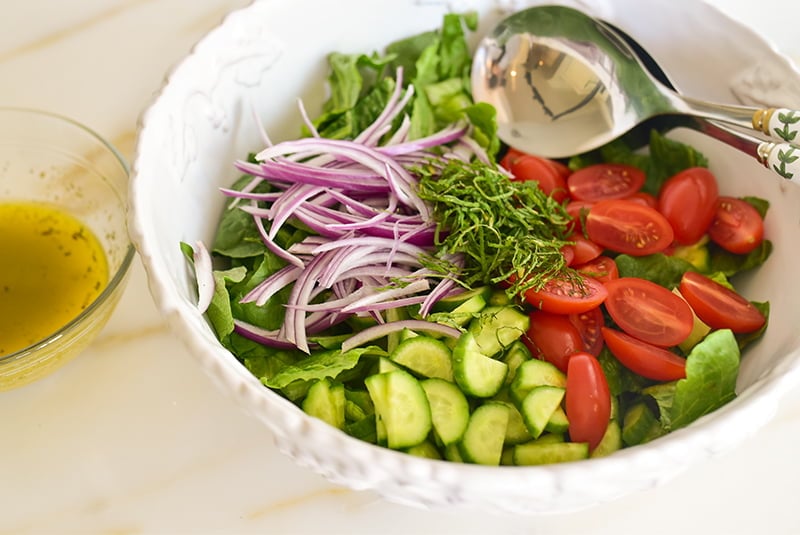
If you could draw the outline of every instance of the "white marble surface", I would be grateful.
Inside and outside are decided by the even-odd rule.
[[[774,420],[732,453],[689,471],[662,487],[597,508],[572,514],[528,518],[489,516],[469,511],[447,512],[422,511],[384,502],[370,493],[346,491],[297,466],[274,450],[269,433],[216,389],[161,320],[150,299],[143,271],[137,260],[121,304],[99,339],[80,357],[55,374],[26,388],[0,394],[0,533],[298,533],[504,533],[549,534],[800,533],[795,504],[800,492],[800,470],[796,450],[800,434],[800,393],[788,397]],[[132,157],[137,117],[159,87],[166,71],[229,11],[248,4],[246,0],[3,0],[0,36],[0,105],[30,106],[58,112],[88,124]],[[800,19],[800,4],[792,0],[712,0],[715,5],[769,37],[784,53],[800,59],[800,36],[794,27]]]

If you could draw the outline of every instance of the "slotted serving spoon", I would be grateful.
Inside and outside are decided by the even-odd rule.
[[[647,122],[673,122],[670,126],[684,125],[700,130],[747,153],[784,178],[800,178],[800,149],[791,144],[800,132],[800,112],[783,108],[766,109],[710,103],[678,94],[660,68],[662,82],[647,69],[641,58],[649,60],[651,67],[658,64],[637,44],[638,55],[629,44],[636,42],[606,24],[574,9],[562,6],[538,6],[520,11],[503,20],[479,44],[473,60],[472,85],[474,99],[495,105],[498,115],[498,134],[503,141],[519,149],[549,157],[564,157],[594,149]],[[718,122],[753,131],[777,139],[764,141],[721,126]]]

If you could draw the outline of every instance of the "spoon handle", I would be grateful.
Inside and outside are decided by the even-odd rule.
[[[754,112],[752,119],[753,128],[771,137],[777,138],[790,143],[797,141],[798,132],[800,132],[800,112],[784,108],[768,108],[766,109],[759,109]]]
[[[800,183],[800,148],[789,143],[767,142],[762,142],[757,148],[758,160],[766,167],[783,178],[795,182]]]

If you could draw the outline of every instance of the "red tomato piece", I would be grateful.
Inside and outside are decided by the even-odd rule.
[[[515,159],[511,165],[509,170],[513,175],[515,180],[524,181],[533,181],[537,182],[540,189],[546,194],[552,197],[559,202],[563,201],[568,196],[566,182],[549,160],[532,155],[526,154]]]
[[[567,185],[569,192],[573,199],[592,202],[610,199],[620,199],[630,196],[641,188],[645,181],[645,173],[640,169],[629,165],[621,164],[604,163],[587,166],[572,173],[567,180]]]
[[[709,238],[728,251],[737,254],[747,254],[762,243],[764,234],[764,227],[763,220],[759,212],[750,204],[744,200],[730,197],[719,197],[713,221],[708,229]]]
[[[568,166],[558,161],[548,159],[547,161],[562,178],[566,181],[569,176],[570,176],[572,172]]]
[[[527,290],[524,297],[529,304],[538,309],[558,314],[567,314],[584,312],[597,307],[606,299],[607,291],[603,284],[591,278],[580,275],[569,278],[554,278],[550,280],[539,290]]]
[[[737,333],[743,333],[752,332],[762,327],[766,321],[764,315],[751,303],[736,292],[699,273],[693,272],[685,272],[679,285],[679,290],[696,314],[698,318],[711,327],[716,329],[727,328]]]
[[[603,248],[586,238],[580,233],[573,233],[568,239],[574,243],[564,246],[570,248],[573,250],[572,261],[567,265],[580,264],[584,264],[591,261],[600,256],[604,252]]]
[[[571,314],[567,317],[576,328],[583,341],[584,347],[584,351],[598,357],[604,345],[601,329],[604,325],[605,321],[601,308],[598,307],[585,312]]]
[[[590,209],[594,203],[583,201],[571,201],[566,204],[565,209],[568,214],[573,220],[568,229],[574,233],[582,232],[583,222],[588,215]]]
[[[499,162],[500,166],[509,171],[516,160],[525,155],[526,153],[512,147],[509,147],[504,155]]]
[[[643,204],[646,206],[656,209],[658,208],[658,199],[653,195],[649,193],[643,191],[639,191],[626,198],[626,199]]]
[[[662,186],[658,199],[658,209],[664,217],[668,220],[674,231],[675,240],[682,244],[692,244],[697,242],[706,232],[714,217],[716,209],[718,194],[718,188],[716,178],[708,169],[701,167],[693,167],[680,172],[668,179]]]
[[[635,201],[623,200],[607,200],[595,203],[590,209],[585,222],[585,230],[590,240],[603,247],[619,253],[641,256],[663,251],[673,242],[674,235],[671,225],[659,212]]]
[[[540,311],[535,311],[530,314],[530,326],[527,332],[526,344],[534,355],[553,364],[562,371],[566,372],[568,359],[574,353],[583,349],[584,343],[577,329],[570,320],[568,316]]]
[[[677,345],[688,337],[692,330],[694,321],[692,310],[683,299],[662,286],[642,278],[630,277],[622,277],[605,284],[608,294],[605,304],[608,313],[621,330],[636,338],[654,345],[665,347]]]
[[[586,276],[594,278],[603,283],[619,278],[619,272],[618,267],[614,259],[608,256],[602,255],[586,263],[572,266],[578,271]]]
[[[611,416],[611,398],[609,386],[598,359],[592,355],[581,351],[571,356],[568,364],[565,395],[565,408],[569,424],[568,430],[571,442],[587,442],[591,451],[599,444],[605,433]]]
[[[561,247],[561,252],[564,257],[565,263],[567,266],[571,266],[574,262],[575,254],[575,248],[568,244]]]
[[[606,327],[601,329],[605,343],[609,350],[626,368],[643,377],[658,381],[670,381],[685,378],[686,360],[664,348],[649,344],[617,330]]]

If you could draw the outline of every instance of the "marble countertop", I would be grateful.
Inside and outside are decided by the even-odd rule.
[[[160,317],[151,300],[144,273],[137,259],[122,301],[103,333],[83,355],[50,377],[29,386],[0,394],[0,533],[274,533],[278,534],[435,533],[625,534],[630,533],[797,533],[796,500],[800,493],[800,469],[795,448],[800,438],[800,393],[789,396],[775,418],[733,452],[689,471],[659,488],[576,514],[535,517],[490,516],[471,511],[443,512],[417,510],[385,502],[373,494],[343,489],[292,463],[275,449],[268,431],[215,388]],[[67,115],[92,127],[116,145],[129,160],[133,157],[137,118],[161,84],[165,73],[189,51],[191,46],[230,11],[249,4],[247,0],[28,0],[7,3],[0,25],[0,105],[36,107]],[[800,35],[794,27],[800,19],[800,4],[790,0],[714,0],[710,2],[769,37],[786,54],[800,59]]]

